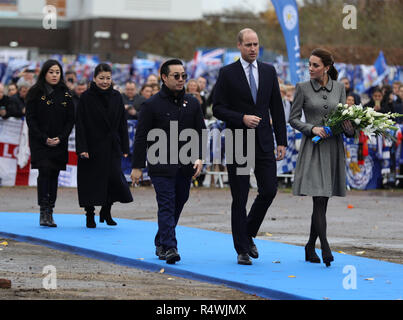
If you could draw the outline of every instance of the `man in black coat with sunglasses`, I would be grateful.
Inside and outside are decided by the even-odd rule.
[[[135,136],[131,176],[134,184],[139,182],[142,177],[142,169],[147,165],[149,174],[156,193],[158,205],[158,231],[155,238],[156,254],[161,260],[165,260],[170,265],[180,260],[177,248],[175,229],[184,205],[188,199],[192,177],[196,177],[200,174],[202,167],[202,131],[205,127],[202,110],[198,101],[193,97],[185,93],[184,85],[187,77],[182,62],[177,59],[172,59],[165,62],[161,67],[161,77],[163,84],[160,91],[142,104]]]

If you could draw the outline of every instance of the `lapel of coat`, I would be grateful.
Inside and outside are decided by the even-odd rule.
[[[236,70],[238,74],[238,76],[237,78],[241,79],[241,85],[246,88],[246,89],[249,94],[249,96],[251,104],[255,104],[254,103],[250,87],[245,71],[240,60],[240,58],[236,63]],[[259,80],[260,82],[260,77]],[[259,86],[260,88],[260,83]]]
[[[266,90],[268,90],[267,86],[266,79],[264,76],[263,63],[262,63],[259,61],[257,61],[258,69],[259,84],[258,89],[256,103],[257,104],[263,97],[264,88],[266,88]]]

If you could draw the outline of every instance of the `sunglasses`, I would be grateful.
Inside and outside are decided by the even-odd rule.
[[[188,76],[186,73],[178,74],[180,73],[173,73],[175,74],[171,74],[174,78],[175,80],[179,80],[181,78],[184,80],[186,80]]]

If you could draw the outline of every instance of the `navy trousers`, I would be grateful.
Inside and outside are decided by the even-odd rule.
[[[179,169],[175,177],[170,177],[152,176],[151,178],[156,194],[156,198],[158,205],[158,231],[155,237],[155,246],[162,246],[166,250],[173,248],[177,248],[177,242],[175,229],[184,206],[189,197],[191,181],[191,177],[185,177]]]
[[[249,249],[249,239],[256,236],[266,214],[277,192],[277,167],[275,158],[273,152],[263,152],[260,147],[256,144],[255,162],[254,173],[257,181],[258,193],[248,214],[246,208],[250,185],[250,175],[238,175],[236,170],[238,166],[235,164],[227,164],[229,182],[232,196],[231,215],[231,223],[234,247],[238,254],[248,253]]]

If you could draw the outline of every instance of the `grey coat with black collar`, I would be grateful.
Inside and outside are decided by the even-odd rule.
[[[294,179],[293,190],[294,195],[322,196],[326,197],[337,196],[345,196],[346,192],[346,172],[345,155],[342,135],[337,135],[326,139],[319,144],[314,144],[311,140],[313,136],[312,129],[315,126],[323,126],[330,113],[335,109],[338,103],[345,103],[346,96],[344,84],[330,79],[325,87],[322,87],[316,80],[312,80],[300,83],[296,85],[296,91],[291,110],[289,122],[292,127],[302,132],[303,136],[297,162]],[[305,114],[306,122],[301,121],[302,110]]]

